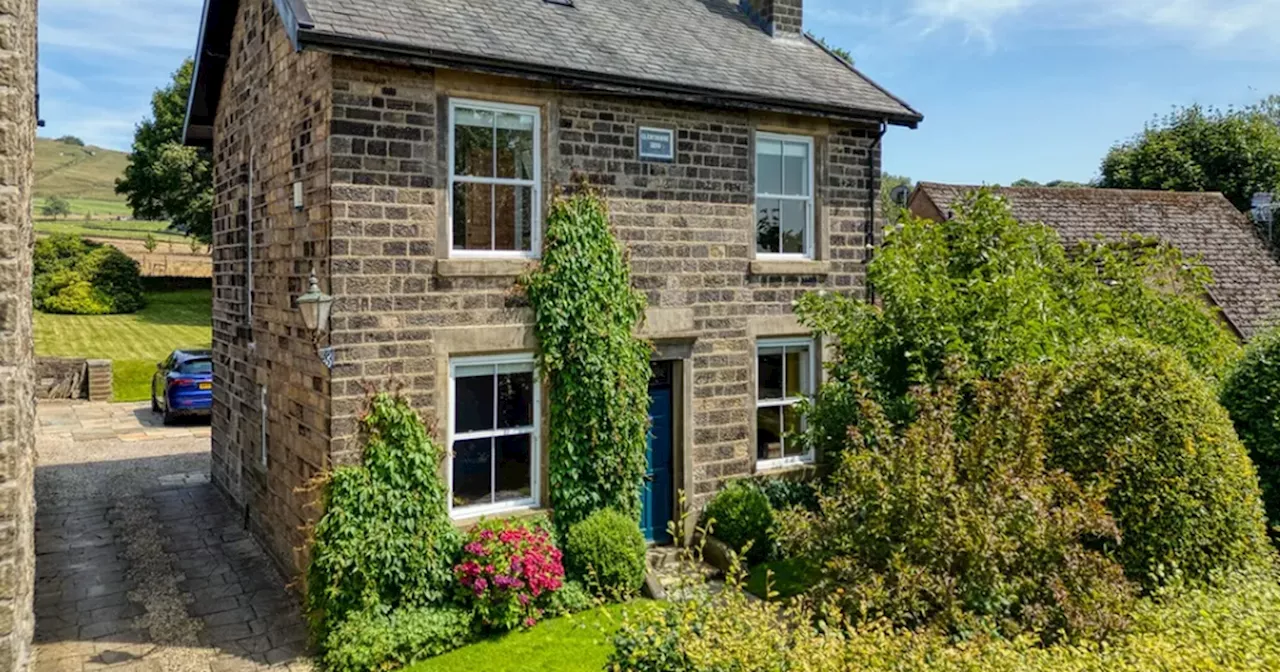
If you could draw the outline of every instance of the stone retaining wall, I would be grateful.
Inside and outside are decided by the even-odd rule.
[[[39,357],[36,361],[36,398],[43,400],[71,400],[110,401],[112,388],[112,366],[110,360],[89,360],[73,358]]]

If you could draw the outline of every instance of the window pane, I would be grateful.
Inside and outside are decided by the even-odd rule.
[[[757,140],[757,147],[757,194],[782,194],[782,143],[778,141],[764,140]]]
[[[781,408],[777,407],[757,408],[757,425],[756,429],[757,459],[762,460],[778,459],[782,457]]]
[[[454,442],[453,473],[453,506],[458,507],[490,503],[492,491],[492,439],[485,439]]]
[[[455,183],[453,205],[453,248],[461,250],[492,250],[493,186],[487,184]]]
[[[532,495],[531,482],[531,436],[526,434],[504,437],[495,439],[495,449],[497,460],[495,501],[500,502],[527,499]]]
[[[798,143],[788,143],[784,146],[783,169],[783,185],[784,191],[779,193],[801,196],[809,195],[809,145]]]
[[[495,186],[495,234],[494,249],[509,251],[528,251],[532,250],[531,231],[532,209],[532,187]]]
[[[761,348],[758,354],[758,400],[773,400],[782,399],[783,383],[783,354],[781,348]]]
[[[454,130],[455,140],[454,175],[486,177],[493,177],[494,149],[494,113],[489,111],[466,108],[455,109]]]
[[[533,425],[534,376],[532,372],[498,374],[498,428],[524,427]]]
[[[455,378],[455,423],[454,432],[461,433],[494,429],[494,377],[491,374],[477,377],[463,377],[459,376]]]
[[[497,175],[504,178],[533,179],[534,133],[534,119],[532,115],[501,112],[497,116],[496,144],[497,158]]]
[[[782,408],[783,416],[784,446],[784,456],[789,457],[804,455],[802,445],[793,438],[803,430],[802,416],[794,405]]]
[[[789,200],[781,202],[781,226],[780,231],[782,252],[789,254],[804,254],[806,250],[807,202],[801,201]]]
[[[188,360],[179,367],[179,372],[186,374],[208,374],[212,373],[212,364],[211,360],[205,359],[198,359],[194,360]]]
[[[786,396],[793,399],[807,395],[809,391],[807,381],[809,370],[809,347],[788,347],[786,353]]]
[[[780,201],[776,199],[758,199],[757,212],[757,253],[778,253],[780,249]]]

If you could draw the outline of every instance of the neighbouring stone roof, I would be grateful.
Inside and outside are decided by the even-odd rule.
[[[1254,225],[1221,194],[1082,188],[1017,188],[991,188],[996,194],[1005,198],[1018,220],[1043,223],[1055,229],[1067,245],[1102,237],[1114,240],[1130,233],[1153,237],[1178,247],[1187,255],[1200,258],[1213,274],[1212,297],[1242,336],[1248,339],[1269,326],[1280,323],[1280,263],[1255,230]],[[950,216],[950,206],[978,187],[921,182],[912,198],[913,211],[920,212],[914,199],[925,197],[945,216]]]

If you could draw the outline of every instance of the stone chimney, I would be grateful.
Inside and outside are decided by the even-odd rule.
[[[803,0],[740,0],[740,7],[766,32],[776,38],[799,38],[803,36]]]

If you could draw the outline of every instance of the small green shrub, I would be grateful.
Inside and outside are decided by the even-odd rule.
[[[596,512],[570,527],[565,540],[565,560],[570,575],[598,590],[606,597],[624,598],[638,592],[643,584],[646,571],[646,545],[643,534],[636,521],[610,508]]]
[[[135,312],[145,306],[138,263],[114,247],[88,242],[74,235],[59,234],[37,240],[33,254],[33,305],[44,312],[68,314],[114,314]]]
[[[460,537],[447,513],[445,487],[440,474],[441,449],[430,439],[422,420],[404,399],[382,394],[375,397],[361,424],[366,439],[362,465],[337,467],[328,477],[322,496],[324,514],[316,524],[307,577],[307,606],[321,642],[329,631],[352,613],[445,605],[454,595],[453,561],[460,551]]]
[[[702,520],[711,522],[712,535],[725,543],[733,550],[740,553],[746,548],[746,558],[752,565],[768,558],[772,550],[773,538],[774,515],[768,499],[760,489],[748,483],[736,481],[730,483],[716,494],[705,507]]]
[[[1247,349],[1244,357],[1226,378],[1220,398],[1231,417],[1238,435],[1248,451],[1258,471],[1263,498],[1272,531],[1280,535],[1280,330],[1274,330],[1254,339]]]
[[[566,580],[560,589],[552,593],[547,608],[547,612],[554,617],[570,615],[585,611],[596,606],[596,601],[582,583],[575,580]]]
[[[796,479],[758,476],[743,482],[758,489],[765,495],[774,511],[781,511],[792,508],[797,507],[807,510],[815,510],[817,506],[817,490],[815,482],[809,479]]]
[[[1098,540],[1118,538],[1118,530],[1098,498],[1079,488],[1066,473],[1046,469],[1042,428],[1046,402],[1039,380],[1011,372],[997,381],[980,381],[961,388],[948,382],[935,391],[918,390],[912,394],[919,418],[907,427],[894,427],[877,404],[864,392],[861,424],[849,430],[845,449],[814,514],[797,509],[779,513],[781,542],[788,557],[812,558],[822,578],[812,591],[821,603],[838,608],[848,618],[859,624],[884,619],[900,627],[931,627],[958,637],[987,632],[1013,637],[1027,632],[1050,642],[1059,638],[1106,637],[1125,628],[1133,590],[1118,564],[1088,546]]]
[[[646,463],[651,344],[633,335],[645,312],[645,297],[633,288],[626,252],[611,231],[607,207],[598,192],[587,191],[554,200],[547,214],[544,248],[539,268],[520,280],[534,311],[540,370],[549,387],[549,490],[559,535],[597,510],[612,508],[637,521]]]
[[[1264,518],[1256,472],[1229,419],[1206,382],[1175,351],[1139,341],[1123,340],[1092,348],[1076,363],[1065,365],[1046,429],[1052,466],[1071,472],[1082,486],[1102,493],[1123,535],[1103,545],[1124,565],[1127,575],[1151,588],[1161,580],[1157,575],[1181,574],[1199,582],[1222,570],[1255,565],[1268,555]]]
[[[465,645],[473,638],[473,615],[468,611],[454,607],[399,608],[386,615],[375,612],[355,612],[330,632],[323,645],[323,661],[328,672],[368,672],[372,670],[393,670],[415,661],[437,656]]]

